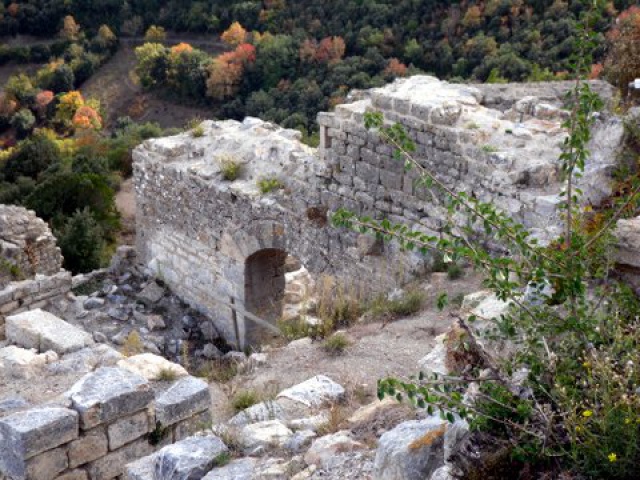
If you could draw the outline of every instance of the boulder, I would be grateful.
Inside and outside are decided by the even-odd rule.
[[[194,436],[163,448],[155,454],[155,467],[154,471],[156,479],[200,480],[214,467],[219,456],[228,452],[227,446],[217,436],[208,436],[198,437]]]
[[[426,375],[438,374],[439,375],[445,375],[449,373],[446,364],[446,347],[445,343],[446,339],[446,333],[438,336],[434,339],[435,345],[429,353],[418,362],[421,373],[422,372]]]
[[[224,466],[217,468],[215,468],[206,475],[202,480],[249,480],[254,478],[253,475],[257,461],[255,458],[248,457],[231,461],[231,462]]]
[[[37,309],[6,317],[6,337],[10,342],[27,349],[36,349],[39,353],[51,350],[60,355],[79,350],[94,343],[91,335],[75,327],[52,314],[41,309]]]
[[[118,367],[137,374],[150,381],[159,380],[163,375],[167,374],[177,377],[183,377],[188,376],[188,372],[180,365],[172,362],[158,355],[150,353],[144,353],[125,358],[117,363]]]
[[[242,426],[254,423],[272,420],[285,420],[286,416],[285,412],[281,405],[274,401],[265,401],[254,405],[235,415],[228,423],[234,426]]]
[[[305,462],[309,465],[315,464],[324,468],[331,468],[332,462],[338,454],[349,452],[365,448],[363,444],[354,440],[349,431],[341,431],[333,434],[324,436],[313,441],[312,445],[304,456]]]
[[[28,350],[11,345],[0,349],[0,364],[4,364],[4,368],[13,376],[20,378],[28,378],[36,374],[38,369],[49,363],[58,359],[58,355],[52,351],[41,354],[37,354],[33,349]]]
[[[318,375],[306,381],[284,390],[278,394],[278,398],[286,398],[304,405],[308,407],[320,407],[331,403],[335,403],[343,400],[345,395],[345,389],[325,375]]]
[[[444,464],[444,439],[447,428],[446,422],[437,417],[430,417],[424,420],[404,422],[382,435],[376,453],[373,480],[421,480],[428,479],[432,473]]]
[[[164,288],[159,285],[155,281],[151,282],[138,294],[137,299],[143,303],[147,305],[152,305],[160,301],[161,298],[163,297],[165,292]]]
[[[619,264],[626,265],[636,268],[640,268],[640,216],[629,219],[622,219],[618,221],[616,228],[614,232],[616,243],[615,259]]]
[[[281,422],[277,420],[270,420],[251,424],[244,426],[240,431],[238,437],[239,441],[246,453],[259,452],[273,448],[277,448],[281,447],[293,436],[293,432]]]

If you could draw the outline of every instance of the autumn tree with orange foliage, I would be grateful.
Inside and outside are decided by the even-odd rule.
[[[255,47],[247,43],[239,45],[233,52],[227,52],[215,58],[208,69],[209,77],[207,81],[207,95],[218,101],[228,98],[234,95],[242,78],[247,65],[255,62],[256,58],[256,54]]]
[[[405,64],[401,62],[396,58],[389,59],[389,61],[383,73],[385,76],[402,77],[406,76],[408,73],[408,68]]]
[[[636,78],[640,77],[640,7],[636,6],[632,6],[619,15],[614,26],[607,35],[607,39],[609,44],[609,51],[604,63],[605,74],[609,80],[620,88],[625,96],[628,91],[628,84]]]
[[[342,60],[346,51],[346,45],[344,40],[341,36],[325,37],[319,43],[314,40],[307,39],[301,44],[299,51],[299,56],[301,61],[334,64]]]
[[[83,105],[77,109],[72,119],[73,126],[78,129],[89,129],[98,130],[102,128],[102,118],[98,112],[93,108],[87,105]]]
[[[238,22],[236,21],[224,32],[222,33],[221,38],[224,42],[234,47],[235,47],[245,42],[248,34],[246,29]]]
[[[36,95],[35,104],[35,110],[42,119],[46,116],[47,107],[50,105],[54,98],[54,93],[49,90],[43,90]]]
[[[80,31],[80,27],[75,20],[73,16],[69,15],[64,18],[63,22],[63,26],[60,32],[60,36],[66,40],[71,41],[75,41],[79,39]]]

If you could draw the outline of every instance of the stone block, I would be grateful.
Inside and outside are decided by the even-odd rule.
[[[101,426],[95,429],[84,433],[83,436],[70,443],[68,452],[69,460],[69,467],[72,468],[88,463],[104,456],[108,453],[108,444],[107,435]]]
[[[125,446],[89,464],[87,468],[91,480],[111,480],[125,473],[125,465],[153,453],[154,447],[148,443],[145,439],[141,439]]]
[[[179,380],[156,399],[156,420],[160,422],[162,426],[171,425],[191,417],[199,412],[209,409],[211,405],[211,399],[208,384],[201,380],[194,377],[186,377]]]
[[[155,469],[156,455],[151,455],[126,465],[124,477],[125,480],[155,480]]]
[[[61,475],[55,478],[55,480],[89,480],[88,475],[86,471],[82,469],[75,469]]]
[[[210,410],[205,410],[185,420],[178,423],[173,426],[173,441],[177,442],[204,430],[212,425],[212,416]]]
[[[178,364],[170,361],[158,355],[150,353],[144,353],[126,358],[118,362],[118,367],[139,375],[148,380],[159,380],[165,371],[176,377],[186,377],[188,373],[185,368]]]
[[[345,393],[345,389],[325,375],[319,375],[284,390],[278,394],[278,398],[286,398],[310,407],[318,407],[329,403],[341,401],[344,397]]]
[[[100,424],[110,422],[119,418],[139,411],[146,408],[153,400],[154,394],[146,380],[137,374],[119,368],[103,367],[87,375],[75,384],[66,394],[72,400],[72,408],[80,414],[81,428],[90,429]]]
[[[32,458],[27,462],[26,477],[27,480],[53,480],[59,474],[66,470],[68,466],[68,461],[66,448],[57,448],[40,454]]]
[[[27,460],[39,454],[75,439],[78,435],[78,416],[76,412],[63,408],[36,408],[16,413],[0,419],[0,471],[11,477],[21,478],[26,476]]]
[[[214,467],[217,457],[221,454],[228,452],[227,446],[217,436],[207,436],[205,437],[191,437],[163,448],[155,454],[155,478],[161,479],[168,478],[191,480],[200,480]]]
[[[34,348],[41,352],[52,350],[59,354],[63,354],[76,351],[94,343],[91,335],[75,327],[50,313],[37,309],[7,317],[6,322],[6,336],[12,343],[25,348]]]
[[[109,425],[107,430],[109,442],[109,450],[113,451],[122,446],[148,433],[150,426],[147,411],[145,410],[133,415],[120,419]]]

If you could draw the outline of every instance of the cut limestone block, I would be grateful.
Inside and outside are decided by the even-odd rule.
[[[137,374],[119,368],[103,367],[85,376],[67,391],[65,395],[72,400],[72,408],[80,414],[81,428],[88,429],[140,411],[146,408],[154,399],[154,394],[146,380]]]
[[[125,473],[125,466],[130,463],[145,456],[153,453],[154,447],[145,439],[141,439],[133,442],[89,464],[86,468],[89,474],[90,480],[111,480]]]
[[[208,384],[201,380],[190,376],[179,380],[173,384],[170,388],[156,399],[156,420],[164,426],[173,424],[191,417],[197,413],[209,409],[211,405],[211,399]]]
[[[75,411],[63,408],[34,408],[26,411],[16,413],[0,419],[0,472],[11,478],[19,479],[25,477],[27,472],[27,460],[41,453],[73,440],[78,437],[78,415]]]
[[[172,362],[158,355],[150,353],[144,353],[126,358],[118,362],[117,366],[137,374],[151,381],[156,380],[160,380],[165,372],[175,377],[184,377],[188,376],[188,372],[180,365]]]
[[[33,348],[42,353],[48,350],[52,350],[60,355],[79,350],[94,343],[90,334],[79,329],[50,313],[37,309],[6,317],[6,336],[9,341],[21,347],[29,349]]]

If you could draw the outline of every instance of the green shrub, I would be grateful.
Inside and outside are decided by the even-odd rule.
[[[191,135],[195,138],[203,137],[205,132],[204,128],[202,125],[198,125],[191,130]]]
[[[258,180],[257,184],[261,193],[266,194],[274,191],[283,188],[283,184],[276,178],[264,178],[259,180]]]
[[[461,266],[454,262],[452,262],[448,264],[447,269],[447,276],[449,280],[456,280],[460,278],[464,275],[464,270]]]
[[[345,351],[351,344],[348,338],[344,334],[340,333],[335,333],[329,337],[324,340],[323,345],[323,349],[330,355],[335,356],[342,355]]]
[[[234,181],[239,178],[242,172],[242,165],[239,160],[234,157],[230,155],[222,155],[218,160],[221,169],[221,173],[224,180],[229,181]]]
[[[481,147],[481,150],[486,153],[494,153],[499,151],[499,149],[492,145],[486,144]]]
[[[85,273],[100,268],[102,263],[103,251],[105,247],[105,243],[103,239],[103,232],[101,228],[94,219],[90,211],[86,207],[85,209],[76,211],[55,233],[64,258],[64,267],[75,273]]]
[[[244,390],[235,394],[233,398],[231,403],[233,407],[237,412],[242,411],[262,401],[256,391],[252,390]]]

